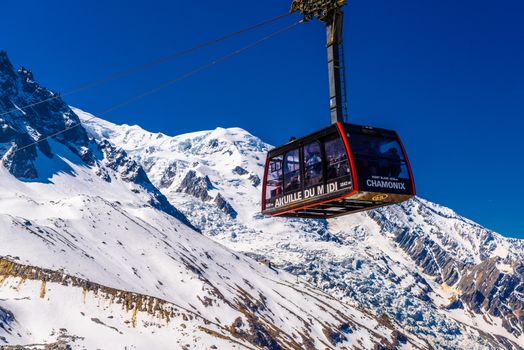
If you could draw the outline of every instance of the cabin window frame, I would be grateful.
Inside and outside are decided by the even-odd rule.
[[[331,182],[348,176],[352,178],[353,176],[351,169],[351,162],[350,157],[347,150],[341,135],[340,132],[338,132],[331,135],[327,135],[327,136],[323,138],[323,146],[325,165],[325,183]],[[328,159],[328,151],[327,146],[329,142],[335,141],[337,139],[340,143],[339,147],[343,152],[345,154],[345,161],[347,163],[347,170],[345,174],[334,176],[336,177],[329,177],[329,169],[330,163]],[[344,160],[339,160],[334,164],[341,164]]]
[[[302,162],[304,179],[303,177],[303,188],[307,188],[311,187],[325,184],[326,178],[325,155],[322,138],[317,138],[319,139],[314,140],[302,145],[303,160]],[[316,163],[308,165],[306,158],[306,147],[314,144],[317,144],[319,153],[320,161]],[[320,183],[310,183],[307,181],[311,180],[307,178],[308,171],[310,167],[313,167],[319,164],[320,163]]]
[[[283,195],[287,193],[291,193],[299,191],[303,189],[303,171],[301,165],[302,155],[301,157],[302,151],[302,147],[299,145],[298,147],[291,149],[287,151],[283,154],[283,161],[282,165],[283,171]],[[297,152],[297,156],[298,160],[297,159],[298,168],[291,171],[287,174],[294,173],[298,173],[298,184],[297,188],[287,189],[288,182],[287,184],[286,171],[287,161],[288,155],[293,152]]]
[[[268,162],[268,167],[266,176],[265,181],[265,201],[272,201],[282,196],[284,192],[284,186],[283,163],[283,154],[279,154],[270,158]],[[271,196],[271,191],[269,182],[273,180],[278,181],[280,189],[280,195]],[[280,156],[280,169],[276,169],[276,171],[271,171],[272,165],[279,161],[277,160]],[[280,171],[280,175],[278,177],[270,179],[271,174]],[[273,186],[276,187],[278,186]]]

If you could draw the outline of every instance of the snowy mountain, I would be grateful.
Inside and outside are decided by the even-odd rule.
[[[26,69],[14,70],[5,53],[0,52],[0,188],[0,348],[5,349],[15,348],[144,349],[325,349],[432,349],[427,341],[407,331],[387,315],[377,315],[359,306],[346,303],[287,272],[223,246],[195,230],[192,223],[205,216],[197,210],[210,206],[208,220],[217,215],[216,230],[222,223],[248,217],[251,208],[243,208],[231,202],[231,194],[224,192],[210,178],[202,177],[200,166],[183,161],[166,165],[160,177],[150,181],[154,164],[143,164],[132,158],[109,137],[91,137],[96,134],[79,125],[60,135],[56,133],[79,122],[77,111],[71,109],[54,93],[36,83],[32,74]],[[190,220],[156,187],[155,182],[164,189],[177,185],[171,194],[187,204],[183,209],[189,211],[189,199],[194,200],[195,210]],[[257,194],[260,180],[254,166],[246,171],[234,168],[235,174],[251,186],[250,193]],[[181,146],[185,152],[207,152],[208,146],[220,148],[222,140],[200,149],[194,138]],[[253,138],[243,141],[242,148],[251,150],[266,146]],[[229,167],[232,156],[222,157],[224,171]],[[19,108],[43,100],[48,101],[26,109]],[[224,139],[232,131],[224,131]]]
[[[150,179],[166,196],[203,234],[232,249],[292,273],[314,284],[335,298],[351,305],[371,310],[375,317],[386,317],[437,349],[524,349],[524,241],[506,238],[483,228],[448,209],[418,198],[401,205],[335,219],[331,221],[269,218],[259,215],[261,182],[265,152],[271,147],[242,129],[219,129],[170,137],[161,133],[151,133],[137,126],[117,125],[93,117],[89,114],[75,109],[92,136],[99,140],[107,139],[119,146],[144,167]]]

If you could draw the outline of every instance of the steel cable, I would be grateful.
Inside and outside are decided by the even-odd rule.
[[[81,85],[78,87],[65,92],[57,94],[49,98],[20,107],[16,108],[0,113],[0,116],[2,116],[39,105],[56,99],[74,94],[103,85],[116,80],[138,73],[165,62],[184,56],[202,49],[219,43],[244,33],[248,32],[265,25],[277,21],[290,15],[290,13],[286,13],[258,23],[248,27],[213,40],[200,44],[188,49],[162,57],[153,61],[128,69],[118,72],[101,79]]]
[[[232,58],[273,38],[295,27],[304,22],[302,20],[278,30],[252,43],[214,60],[174,79],[165,82],[152,89],[118,104],[112,106],[83,121],[84,123],[109,113],[126,106],[162,90],[176,83],[186,79],[202,71],[209,69],[217,64]],[[21,151],[27,148],[45,141],[51,138],[55,137],[82,125],[82,122],[81,122],[49,135],[43,138],[13,150],[11,155]]]

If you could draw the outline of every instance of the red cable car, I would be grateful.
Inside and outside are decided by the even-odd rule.
[[[292,11],[299,11],[304,15],[305,21],[315,17],[326,23],[327,31],[328,66],[329,77],[331,126],[272,150],[267,155],[262,195],[262,214],[266,215],[309,218],[329,218],[402,202],[407,200],[416,194],[412,172],[405,150],[399,137],[395,131],[344,123],[347,108],[342,40],[343,13],[341,9],[345,4],[345,0],[293,0]]]
[[[405,151],[400,139],[395,131],[360,126],[338,122],[331,126],[272,150],[268,154],[265,171],[262,204],[262,213],[266,215],[311,218],[328,218],[402,202],[415,195],[415,188],[410,165]]]

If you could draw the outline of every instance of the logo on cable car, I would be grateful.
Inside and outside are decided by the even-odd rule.
[[[400,190],[406,190],[405,183],[401,182],[388,181],[380,180],[376,180],[368,179],[366,182],[367,186],[372,187],[384,188]]]
[[[334,182],[305,189],[302,191],[291,193],[276,199],[275,202],[274,207],[277,208],[291,204],[297,202],[332,193],[339,191],[343,188],[351,185],[351,181],[346,181],[344,184],[339,186],[339,182]]]
[[[302,192],[294,192],[296,193],[289,194],[282,197],[276,199],[275,202],[275,207],[277,208],[279,207],[288,205],[292,203],[300,201],[303,199],[302,194]]]
[[[388,195],[386,194],[380,194],[378,195],[374,195],[376,196],[372,197],[372,201],[382,201],[388,198]]]

